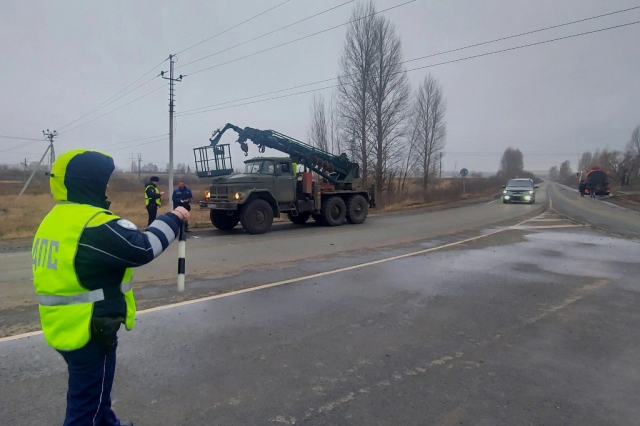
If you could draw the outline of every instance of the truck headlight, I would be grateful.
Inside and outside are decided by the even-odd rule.
[[[534,194],[534,191],[532,190],[531,189],[528,193],[532,195]]]
[[[505,191],[504,189],[503,194],[508,194],[509,193],[506,189]]]
[[[210,199],[210,191],[205,191],[205,199]]]
[[[233,195],[233,199],[237,201],[242,200],[243,197],[241,193],[237,192],[236,191]]]

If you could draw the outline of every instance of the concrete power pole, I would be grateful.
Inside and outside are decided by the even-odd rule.
[[[25,183],[16,200],[20,198],[24,193],[34,176],[37,171],[39,170],[40,166],[48,154],[50,155],[50,161],[49,172],[51,172],[53,163],[55,160],[55,155],[53,143],[53,139],[59,135],[55,129],[52,133],[47,129],[46,133],[43,129],[43,134],[45,135],[47,140],[49,141],[49,145],[45,151],[38,164],[29,177]]]
[[[176,79],[174,76],[174,64],[177,57],[176,55],[169,55],[170,66],[169,77],[164,77],[165,72],[163,70],[160,75],[164,79],[169,80],[169,172],[169,184],[168,194],[173,190],[173,171],[174,167],[173,156],[173,144],[174,126],[173,122],[174,114],[174,83],[182,81],[183,75],[181,75]],[[170,212],[172,206],[171,203],[167,203]]]
[[[140,181],[141,177],[141,161],[142,163],[141,153],[138,153],[137,162],[138,160],[138,181]]]
[[[53,143],[53,139],[59,135],[55,129],[52,133],[47,128],[46,133],[43,129],[43,133],[50,144],[49,147],[49,172],[51,172],[53,164],[55,161],[55,152]]]

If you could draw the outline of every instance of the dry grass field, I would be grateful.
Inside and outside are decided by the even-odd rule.
[[[49,182],[43,173],[36,178],[27,191],[19,200],[15,199],[22,186],[22,175],[0,177],[0,239],[24,238],[33,236],[39,224],[55,203],[49,191]],[[401,192],[383,193],[382,200],[378,200],[378,208],[386,211],[427,206],[470,198],[487,196],[499,192],[499,183],[491,178],[467,178],[466,183],[466,194],[462,195],[462,183],[460,179],[445,179],[431,183],[429,193],[425,196],[419,179],[411,179],[406,182],[405,189]],[[112,202],[110,209],[116,214],[133,222],[141,228],[146,227],[147,215],[144,202],[144,187],[150,175],[138,179],[137,175],[120,173],[112,175],[107,192],[108,199]],[[199,179],[193,176],[184,176],[176,175],[173,180],[177,183],[182,178],[194,193],[191,227],[210,226],[209,210],[200,210],[197,202],[202,199],[210,183],[209,179]],[[159,175],[161,179],[159,187],[164,192],[162,212],[166,211],[171,191],[166,185],[167,175]]]
[[[49,191],[48,182],[41,178],[38,184],[31,185],[28,191],[19,200],[15,199],[22,185],[22,181],[0,180],[0,239],[29,237],[33,236],[40,222],[51,209],[55,203]],[[107,195],[112,204],[110,210],[116,214],[133,222],[140,227],[146,226],[147,220],[147,213],[145,208],[144,193],[145,182],[138,182],[137,175],[119,174],[113,176],[109,184]],[[199,209],[196,202],[204,198],[204,192],[209,186],[208,180],[201,180],[191,177],[187,178],[178,175],[174,177],[175,182],[184,178],[194,194],[191,225],[209,224],[209,211]],[[164,212],[169,204],[171,191],[161,183],[167,183],[167,176],[161,176],[160,190],[165,191],[160,212]]]

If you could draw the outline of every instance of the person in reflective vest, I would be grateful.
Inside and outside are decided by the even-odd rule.
[[[156,176],[152,176],[147,184],[145,188],[145,203],[148,214],[148,226],[156,219],[158,207],[162,206],[161,205],[161,197],[165,193],[160,191],[157,187],[160,179]]]
[[[50,175],[51,192],[57,203],[42,221],[35,235],[32,250],[33,281],[39,305],[40,322],[46,342],[60,353],[68,365],[69,374],[65,426],[86,425],[125,426],[133,423],[118,420],[111,408],[110,394],[116,365],[117,333],[122,323],[128,331],[134,327],[136,308],[131,282],[132,268],[146,264],[161,254],[177,236],[183,221],[189,219],[189,213],[182,207],[156,218],[143,233],[131,222],[121,218],[109,210],[110,203],[105,196],[109,179],[115,168],[113,160],[109,155],[96,151],[79,149],[65,152],[54,162]]]

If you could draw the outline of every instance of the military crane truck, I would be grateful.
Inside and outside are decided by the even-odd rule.
[[[241,128],[232,124],[226,124],[223,128],[215,131],[210,139],[210,145],[194,149],[198,177],[214,177],[203,201],[198,202],[201,208],[210,209],[210,218],[213,225],[220,230],[231,230],[240,223],[245,231],[251,234],[261,234],[269,231],[275,217],[286,214],[290,221],[296,224],[304,224],[311,218],[320,223],[329,226],[338,226],[344,223],[361,224],[366,220],[369,208],[375,205],[373,189],[360,189],[359,165],[349,160],[345,154],[335,155],[272,130],[261,130],[249,127]],[[219,144],[223,134],[230,129],[238,133],[238,142],[247,157],[249,141],[253,142],[262,154],[268,148],[285,153],[287,157],[258,157],[244,161],[244,173],[235,174],[233,169],[229,144]],[[314,172],[318,178],[314,179]]]

